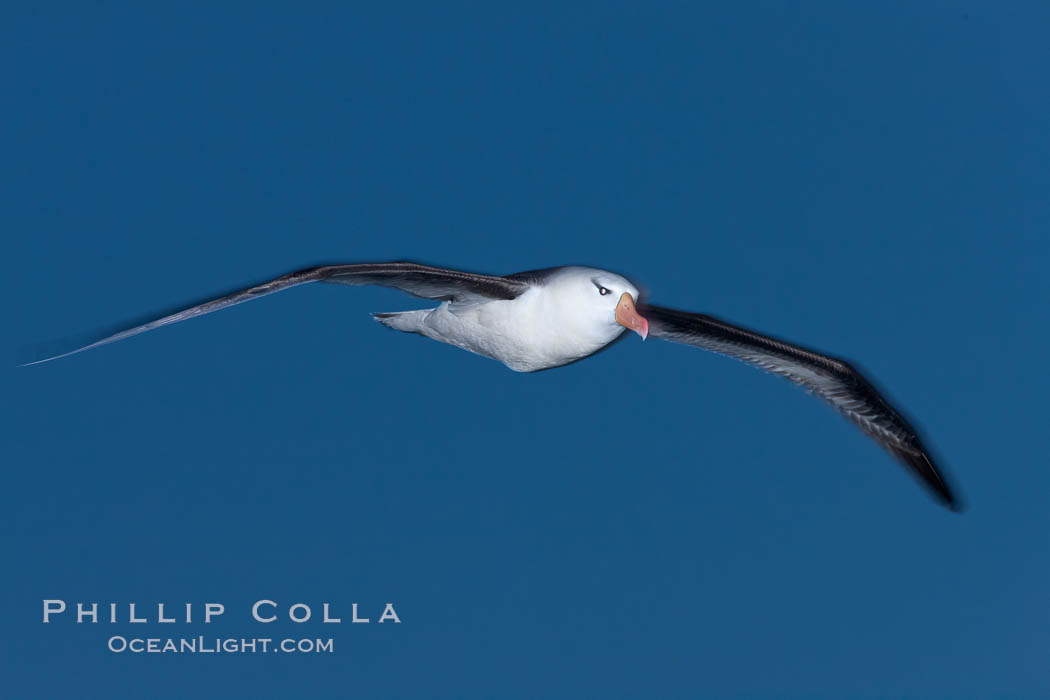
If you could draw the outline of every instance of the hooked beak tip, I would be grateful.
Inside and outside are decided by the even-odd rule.
[[[618,303],[615,316],[617,322],[624,327],[637,333],[644,341],[647,337],[649,329],[649,322],[637,312],[633,297],[628,293],[624,293],[621,297]]]

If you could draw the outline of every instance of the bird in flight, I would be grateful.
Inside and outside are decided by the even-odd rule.
[[[406,262],[325,265],[301,270],[110,335],[75,350],[26,364],[38,364],[68,356],[299,285],[316,282],[355,286],[374,285],[395,288],[414,296],[442,302],[430,308],[372,315],[388,328],[421,335],[496,360],[518,372],[533,372],[561,366],[592,356],[630,330],[644,338],[650,336],[719,353],[787,378],[833,406],[925,483],[938,501],[957,511],[960,504],[908,421],[850,363],[701,314],[676,310],[641,302],[638,289],[624,277],[604,270],[577,266],[552,268],[501,276],[491,276]]]

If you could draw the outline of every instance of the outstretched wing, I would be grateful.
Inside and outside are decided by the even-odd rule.
[[[443,301],[470,302],[516,298],[528,288],[527,283],[504,277],[483,275],[407,262],[388,262],[319,266],[287,274],[270,281],[214,299],[105,337],[71,351],[25,364],[37,364],[61,358],[114,342],[164,326],[200,316],[302,284],[320,282],[350,285],[377,285],[395,288],[418,297]]]
[[[650,305],[639,305],[639,311],[649,322],[649,335],[671,341],[696,346],[741,360],[759,368],[785,377],[828,402],[925,482],[944,504],[953,509],[959,509],[959,503],[923,446],[916,431],[889,403],[864,376],[848,363],[735,326],[707,315],[684,312]]]

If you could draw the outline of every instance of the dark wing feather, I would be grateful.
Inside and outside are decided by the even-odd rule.
[[[364,285],[376,285],[395,288],[418,297],[443,301],[472,302],[501,299],[506,300],[515,298],[529,288],[526,283],[503,277],[482,275],[454,270],[432,267],[410,262],[389,262],[317,266],[284,275],[273,280],[202,303],[105,337],[71,351],[25,364],[37,364],[68,356],[146,332],[157,328],[197,317],[305,283],[320,282],[359,286]]]
[[[508,277],[491,276],[455,270],[432,267],[410,262],[395,262],[391,263],[331,265],[315,268],[306,272],[314,274],[317,281],[357,286],[364,285],[377,285],[395,288],[418,297],[436,300],[459,302],[473,302],[514,299],[528,288],[528,283]]]
[[[709,316],[642,304],[637,309],[649,322],[649,335],[671,341],[696,346],[738,359],[765,370],[785,377],[828,402],[923,480],[945,505],[958,511],[959,503],[922,444],[916,431],[861,373],[848,363],[741,328]]]

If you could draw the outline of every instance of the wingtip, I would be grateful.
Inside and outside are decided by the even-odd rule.
[[[964,502],[949,485],[947,480],[941,472],[934,464],[930,456],[924,449],[915,454],[908,455],[904,461],[922,481],[928,488],[937,501],[952,512],[962,514],[967,509]]]
[[[961,514],[965,513],[967,509],[966,503],[962,501],[962,499],[948,491],[942,494],[939,494],[941,503],[949,510],[954,513]]]
[[[945,489],[941,489],[935,486],[929,485],[930,494],[937,503],[953,513],[961,514],[965,512],[966,508],[964,503],[950,491]]]
[[[45,358],[43,359],[35,360],[17,363],[15,366],[16,369],[21,368],[27,367],[47,362],[55,358]]]
[[[79,348],[79,349],[65,353],[25,362],[17,364],[15,368],[20,368],[32,366],[50,362],[59,359],[75,354],[86,348]]]

